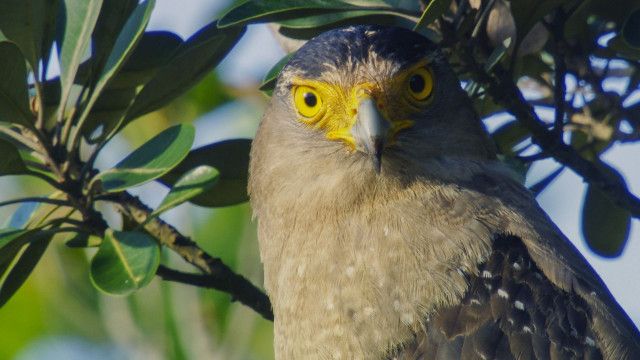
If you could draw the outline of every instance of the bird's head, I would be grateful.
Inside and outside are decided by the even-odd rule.
[[[486,136],[455,76],[442,54],[433,43],[417,33],[402,28],[362,25],[329,31],[311,40],[299,49],[280,74],[274,94],[274,104],[277,120],[294,124],[292,137],[304,139],[307,147],[319,147],[309,141],[342,146],[344,156],[364,158],[379,172],[382,160],[388,155],[409,154],[415,157],[449,155],[487,156]]]

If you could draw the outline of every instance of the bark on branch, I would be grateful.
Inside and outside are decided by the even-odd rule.
[[[471,61],[477,71],[474,71],[475,75],[479,76],[481,81],[487,85],[487,91],[497,102],[502,104],[520,122],[532,133],[532,141],[557,161],[571,169],[588,182],[596,186],[609,196],[612,201],[630,212],[633,217],[640,218],[640,199],[630,192],[624,183],[613,177],[608,175],[605,169],[606,165],[598,159],[592,162],[582,157],[575,149],[564,143],[560,137],[555,136],[538,117],[533,108],[524,98],[521,92],[508,73],[500,65],[493,68],[494,77],[483,71],[469,56],[467,60]]]
[[[164,279],[210,288],[229,293],[234,299],[251,308],[268,320],[273,320],[273,316],[270,302],[266,294],[241,275],[236,273],[219,259],[208,254],[189,238],[183,235],[171,225],[157,218],[147,221],[152,211],[136,197],[128,193],[124,192],[108,199],[114,202],[120,211],[135,222],[142,225],[147,232],[159,240],[161,244],[169,248],[178,254],[186,261],[190,263],[202,271],[202,275],[183,273],[163,267],[159,269],[157,274]]]

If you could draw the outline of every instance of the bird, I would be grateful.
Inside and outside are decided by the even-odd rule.
[[[509,167],[499,160],[493,143],[441,48],[421,35],[405,28],[376,25],[356,25],[327,31],[310,40],[298,49],[281,71],[253,142],[250,157],[248,190],[257,226],[260,255],[264,270],[264,286],[271,301],[274,317],[274,352],[277,359],[640,359],[640,336],[637,329],[594,270],[536,202],[535,198]]]

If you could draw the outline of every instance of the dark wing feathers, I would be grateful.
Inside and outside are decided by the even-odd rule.
[[[470,287],[459,305],[440,310],[426,322],[424,332],[417,334],[414,342],[404,348],[393,359],[506,359],[523,360],[546,359],[602,359],[602,353],[594,335],[591,308],[579,295],[561,290],[549,281],[531,259],[527,250],[519,238],[512,236],[499,236],[494,243],[494,251],[488,260],[480,265],[478,275],[469,277]]]

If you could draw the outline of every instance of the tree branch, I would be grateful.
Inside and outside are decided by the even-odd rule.
[[[200,287],[213,289],[226,292],[230,292],[225,283],[211,276],[202,274],[195,274],[182,272],[160,265],[156,274],[164,280],[176,282],[190,285]],[[263,292],[247,291],[247,296],[243,299],[234,297],[233,300],[237,300],[253,309],[268,320],[273,320],[273,316],[270,303],[268,298]]]
[[[565,112],[565,95],[566,91],[565,84],[566,71],[565,54],[562,41],[561,40],[564,33],[565,15],[561,7],[556,10],[556,11],[553,21],[552,28],[555,50],[553,54],[555,68],[554,73],[555,77],[554,82],[555,91],[554,89],[555,113],[554,126],[553,131],[558,138],[562,138]]]
[[[597,186],[617,204],[630,212],[633,217],[640,218],[640,199],[631,193],[627,188],[625,184],[606,174],[604,169],[606,165],[598,160],[591,162],[585,159],[574,149],[563,142],[551,132],[547,128],[524,98],[522,94],[509,75],[502,67],[496,66],[493,70],[495,77],[490,76],[480,69],[475,72],[487,86],[487,90],[495,100],[505,106],[532,134],[532,141],[559,162],[571,169],[591,184]]]
[[[205,281],[208,287],[229,293],[234,299],[253,309],[267,319],[273,319],[270,302],[267,296],[242,275],[237,274],[219,259],[208,254],[189,238],[183,235],[172,226],[157,218],[147,221],[152,211],[136,197],[124,192],[108,199],[117,203],[118,209],[138,224],[143,225],[144,229],[159,240],[161,244],[171,249],[182,257],[186,261],[200,269],[204,274],[198,281]],[[177,272],[169,272],[161,270],[161,276],[175,277],[170,280],[179,281],[173,279],[194,280],[196,275],[183,274],[179,276]]]

